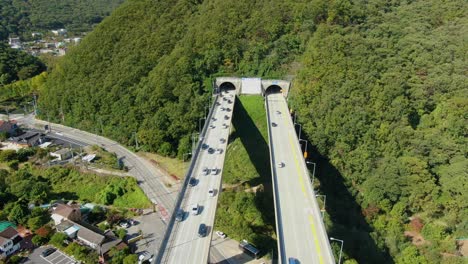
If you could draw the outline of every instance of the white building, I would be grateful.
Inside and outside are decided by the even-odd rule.
[[[11,255],[15,252],[20,249],[20,242],[22,241],[22,237],[18,235],[20,234],[11,226],[0,232],[0,258],[4,258]]]

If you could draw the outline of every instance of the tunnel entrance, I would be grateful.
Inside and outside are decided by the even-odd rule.
[[[232,90],[236,90],[236,89],[235,85],[230,82],[223,82],[219,87],[219,88],[221,92],[224,91]]]
[[[273,94],[278,93],[282,93],[282,88],[280,86],[276,85],[270,85],[270,86],[266,88],[265,93],[265,95]]]

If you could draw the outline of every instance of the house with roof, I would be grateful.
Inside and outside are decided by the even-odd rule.
[[[77,205],[57,204],[54,208],[52,212],[51,217],[54,221],[55,225],[59,225],[62,221],[68,220],[76,222],[81,221],[82,218],[81,213],[80,207],[81,206]]]
[[[16,122],[15,121],[7,120],[9,121],[0,120],[0,132],[5,132],[9,135],[7,136],[15,136],[17,133],[19,129],[19,128]]]
[[[8,227],[0,232],[0,258],[6,258],[6,257],[11,255],[20,249],[20,243],[22,240],[22,238],[14,227],[10,226],[8,226]]]
[[[30,147],[38,145],[42,143],[43,143],[42,137],[41,133],[33,132],[27,132],[18,136],[12,137],[8,139],[8,141],[18,146],[23,147]]]
[[[81,209],[90,209],[86,207],[80,208],[80,206],[75,204],[70,205],[66,204],[57,204],[52,213],[52,217],[55,223],[55,227],[57,231],[66,234],[68,238],[76,240],[82,244],[90,247],[96,250],[103,259],[108,258],[108,252],[113,247],[125,247],[127,246],[122,240],[118,238],[110,231],[103,233],[97,228],[81,221],[82,220]]]
[[[72,157],[72,153],[70,149],[66,148],[65,148],[58,150],[54,152],[51,152],[50,155],[57,158],[57,159],[62,161],[65,160],[66,160]]]

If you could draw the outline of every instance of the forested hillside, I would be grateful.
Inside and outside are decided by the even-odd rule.
[[[213,0],[198,1],[170,0],[163,1],[129,0],[108,17],[58,64],[40,91],[39,115],[112,138],[126,144],[133,144],[135,131],[142,149],[170,156],[183,155],[189,148],[189,135],[197,129],[199,117],[203,115],[213,77],[223,75],[274,77],[294,76],[291,102],[308,138],[318,150],[312,156],[328,166],[319,174],[321,191],[327,193],[327,225],[332,236],[345,238],[345,259],[355,258],[359,263],[464,263],[456,240],[468,236],[468,192],[467,131],[468,95],[466,70],[467,2],[459,0],[446,1],[428,0],[410,1],[352,0],[318,1],[243,0],[235,1]],[[347,200],[356,204],[353,208],[345,207]]]
[[[0,0],[0,40],[7,39],[9,34],[14,34],[26,37],[30,37],[30,32],[62,28],[66,27],[69,31],[76,32],[86,32],[91,30],[93,25],[98,23],[105,17],[109,15],[111,11],[121,4],[125,0],[82,0],[78,1],[56,0]]]

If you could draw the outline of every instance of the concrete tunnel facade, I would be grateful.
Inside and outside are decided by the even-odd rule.
[[[284,97],[288,96],[291,85],[290,81],[280,80],[274,80],[268,79],[264,80],[260,78],[251,78],[229,77],[217,77],[213,83],[214,93],[218,93],[224,90],[236,90],[236,95],[247,94],[260,94],[264,96],[266,93],[273,92],[282,92]]]

